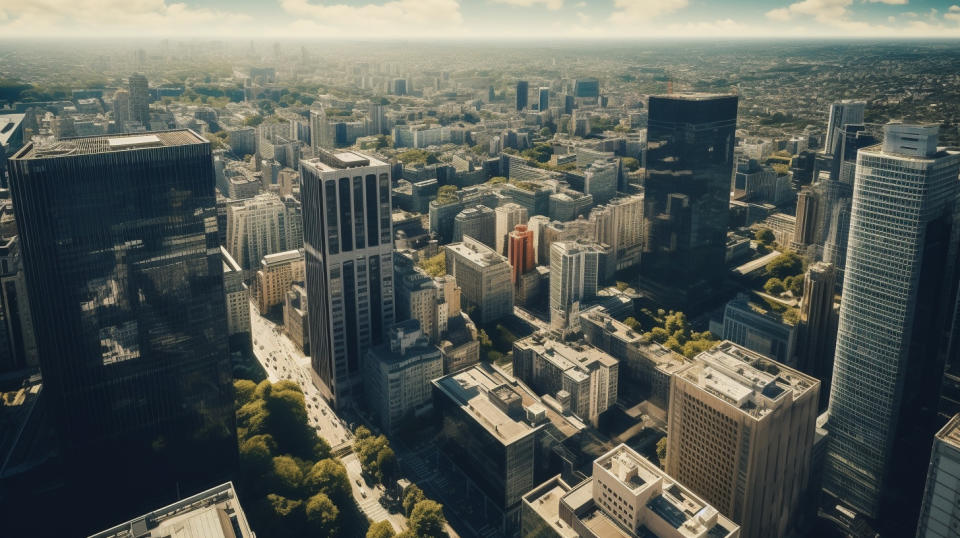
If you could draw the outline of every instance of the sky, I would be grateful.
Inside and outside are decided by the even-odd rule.
[[[0,0],[0,38],[135,37],[278,39],[415,39],[577,40],[688,38],[692,39],[793,38],[960,38],[960,0],[459,0]]]

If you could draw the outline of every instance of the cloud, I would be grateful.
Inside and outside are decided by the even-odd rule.
[[[640,23],[686,8],[689,4],[689,0],[614,0],[614,11],[610,17],[611,21],[618,23]]]
[[[0,0],[0,20],[5,22],[0,28],[0,35],[17,36],[42,36],[46,35],[67,36],[90,36],[104,33],[141,36],[204,30],[212,34],[219,28],[232,28],[252,20],[251,16],[203,8],[196,8],[180,2],[169,3],[165,0],[72,0],[68,1],[46,0],[32,0],[28,2],[17,0]]]
[[[907,5],[909,2],[909,0],[868,0],[869,3],[878,3],[892,5]]]
[[[307,0],[281,0],[281,7],[289,14],[300,18],[292,24],[294,28],[303,30],[318,29],[325,31],[322,35],[314,35],[314,37],[332,36],[381,37],[409,36],[419,31],[429,31],[433,35],[434,30],[447,31],[451,25],[460,26],[463,21],[458,0],[394,0],[379,4],[371,3],[357,6],[341,4],[313,3]]]
[[[955,22],[960,23],[960,6],[956,5],[952,5],[944,15],[945,19]]]
[[[564,4],[564,0],[491,0],[493,3],[504,4],[523,7],[530,7],[539,4],[543,4],[547,9],[554,10],[558,10],[562,8]]]
[[[795,16],[800,15],[810,16],[819,22],[829,23],[836,20],[844,19],[849,15],[849,11],[848,7],[852,4],[853,0],[803,0],[791,4],[785,7],[772,10],[767,12],[766,15],[769,19],[780,21],[784,21],[789,20]]]

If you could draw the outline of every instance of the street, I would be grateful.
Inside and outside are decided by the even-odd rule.
[[[346,424],[332,410],[322,397],[316,385],[319,381],[311,367],[309,359],[282,333],[282,327],[261,316],[255,305],[251,301],[251,335],[254,354],[266,372],[270,381],[290,380],[299,384],[304,395],[309,424],[316,429],[317,434],[329,444],[335,454],[343,454],[352,444],[353,436]],[[401,513],[391,514],[381,505],[380,500],[384,493],[382,486],[372,488],[367,486],[362,477],[360,463],[355,455],[351,451],[340,458],[346,469],[355,501],[365,515],[373,522],[389,520],[397,533],[407,528],[405,517]]]

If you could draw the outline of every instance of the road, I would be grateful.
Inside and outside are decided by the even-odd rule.
[[[350,446],[353,436],[344,421],[337,416],[321,396],[316,384],[320,381],[311,368],[309,359],[282,333],[282,327],[261,316],[255,305],[251,301],[251,332],[254,355],[267,373],[269,381],[291,380],[299,384],[304,394],[309,424],[316,429],[317,434],[331,446],[335,453]],[[355,501],[365,515],[373,522],[389,520],[398,534],[407,528],[406,520],[402,514],[390,514],[379,502],[384,493],[383,487],[368,487],[361,474],[361,467],[356,455],[351,452],[340,458],[346,468]]]

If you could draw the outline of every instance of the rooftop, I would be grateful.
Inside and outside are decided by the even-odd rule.
[[[263,257],[262,261],[262,265],[267,266],[279,265],[303,259],[304,254],[303,250],[297,249],[270,254]]]
[[[335,171],[361,167],[380,166],[387,166],[387,164],[369,155],[354,151],[345,151],[333,152],[317,149],[317,155],[313,158],[300,161],[320,172],[331,172]]]
[[[25,114],[2,114],[0,117],[0,147],[5,146],[14,133],[17,131],[17,126],[20,125],[25,117]]]
[[[208,141],[193,131],[188,129],[165,131],[156,131],[146,134],[142,133],[84,137],[62,139],[52,143],[40,146],[32,143],[26,145],[11,158],[18,160],[26,160],[77,156],[157,148],[199,144],[208,144]]]
[[[508,264],[506,258],[484,244],[468,236],[465,236],[463,242],[450,244],[443,247],[451,252],[479,266],[484,267],[500,264]]]
[[[936,438],[960,450],[960,414],[957,414],[936,434]]]
[[[608,368],[616,365],[619,361],[603,351],[584,343],[568,343],[553,339],[541,333],[536,333],[528,337],[518,341],[513,344],[521,349],[531,349],[537,354],[563,371],[575,369],[585,372],[589,371],[595,363]]]
[[[692,366],[680,372],[682,378],[755,418],[759,419],[786,402],[796,400],[819,386],[818,380],[755,352],[725,340],[710,350],[701,353],[694,358]]]
[[[560,499],[571,490],[570,486],[558,475],[524,495],[523,502],[539,515],[561,538],[579,538],[578,533],[569,525],[560,519],[559,513]]]
[[[178,538],[251,538],[253,534],[238,500],[232,482],[223,484],[93,535],[88,538],[142,538],[172,536]]]

